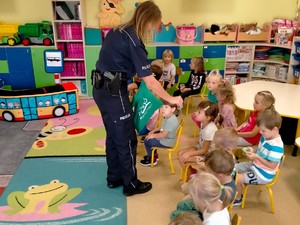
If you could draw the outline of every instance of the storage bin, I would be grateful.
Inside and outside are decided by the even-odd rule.
[[[293,42],[295,43],[295,47],[297,48],[295,48],[295,52],[300,54],[300,42]]]
[[[189,25],[184,25],[180,26],[177,26],[176,28],[176,32],[177,40],[179,44],[193,44],[195,39],[197,35],[197,31],[195,26]]]
[[[300,66],[298,65],[294,65],[292,66],[293,68],[293,73],[294,77],[299,78],[300,72]]]
[[[295,60],[300,62],[300,53],[297,53],[293,54],[293,56]]]

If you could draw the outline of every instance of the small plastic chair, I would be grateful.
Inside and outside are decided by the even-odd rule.
[[[237,213],[235,214],[234,215],[231,220],[231,225],[240,225],[241,223],[241,219],[242,221],[241,215],[240,217]]]
[[[173,152],[177,152],[179,143],[179,139],[180,139],[184,124],[184,120],[182,118],[181,121],[177,129],[176,136],[176,141],[173,147],[169,148],[154,147],[152,148],[151,159],[151,166],[153,169],[154,158],[154,154],[158,149],[167,150],[168,150],[168,156],[172,173],[173,174],[175,174],[172,158],[172,154]]]
[[[203,100],[205,100],[205,96],[204,96],[207,91],[207,85],[205,82],[199,94],[191,95],[187,97],[186,110],[186,117],[188,114],[190,102],[191,100],[193,105],[193,99],[197,97],[199,97]]]
[[[186,164],[184,169],[182,168],[181,167],[180,174],[180,178],[178,178],[184,182],[182,183],[186,183],[188,180],[188,172],[190,167],[192,167],[192,165],[196,165],[196,163],[188,163]]]
[[[262,191],[262,187],[264,186],[268,189],[270,197],[271,211],[274,215],[275,211],[274,200],[273,196],[273,192],[271,188],[276,182],[278,178],[281,168],[282,165],[284,161],[286,156],[284,155],[283,155],[281,160],[280,165],[275,175],[275,176],[271,182],[267,184],[257,184],[259,185],[251,184],[245,184],[245,188],[244,188],[242,201],[241,208],[244,208],[247,194],[247,189],[248,191],[249,186],[258,186],[260,192]]]

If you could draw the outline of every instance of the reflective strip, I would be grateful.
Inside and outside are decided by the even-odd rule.
[[[130,38],[136,48],[136,45],[134,41],[127,31],[125,30],[123,30],[128,36]]]
[[[128,143],[129,143],[130,154],[132,162],[131,161],[132,164],[133,176],[135,176],[135,170],[134,161],[134,157],[132,153],[131,142],[131,141],[130,139]],[[130,182],[133,187],[136,188],[136,186],[131,182]]]

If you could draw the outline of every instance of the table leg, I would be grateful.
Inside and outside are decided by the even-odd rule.
[[[300,119],[298,119],[297,127],[295,141],[299,136],[300,138]],[[293,153],[292,151],[292,156],[296,157],[298,152],[298,147],[299,149],[298,145],[294,144]]]

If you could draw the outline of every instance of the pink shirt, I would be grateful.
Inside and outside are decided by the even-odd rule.
[[[220,114],[223,118],[222,126],[225,127],[232,127],[236,128],[237,127],[237,123],[234,114],[234,106],[231,104],[223,104],[219,102],[218,101],[218,105]]]
[[[249,132],[253,130],[256,125],[256,120],[258,116],[258,112],[256,111],[255,111],[251,113],[249,118],[245,124],[243,126],[238,132]],[[258,132],[254,137],[246,138],[244,138],[246,141],[254,145],[258,144],[261,136],[262,135]]]

